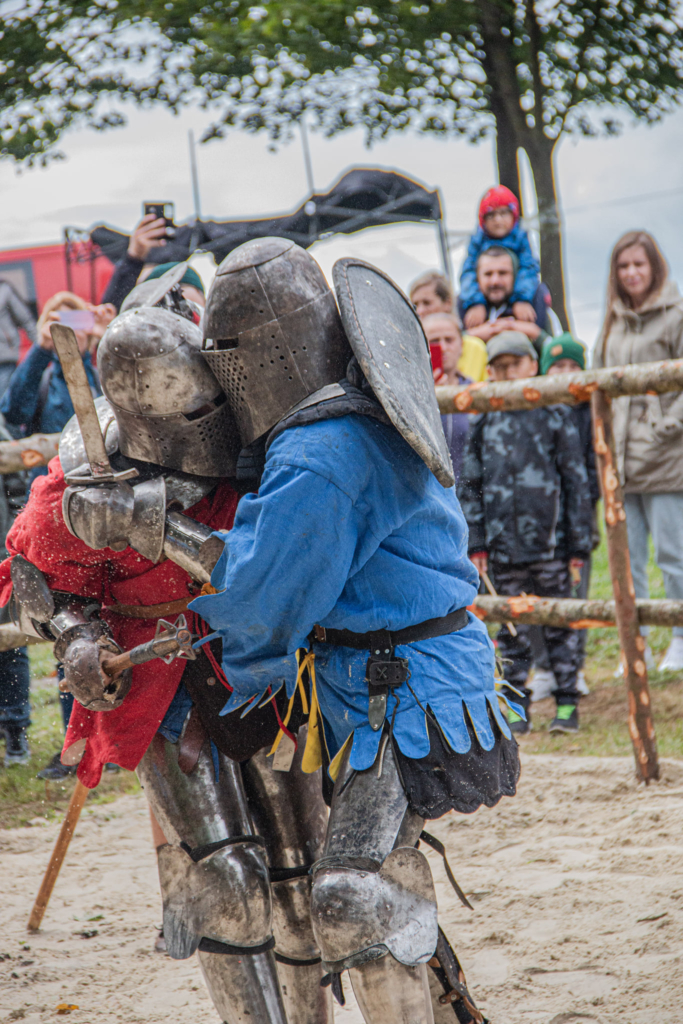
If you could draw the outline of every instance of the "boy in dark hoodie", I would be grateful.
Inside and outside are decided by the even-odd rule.
[[[469,436],[458,487],[458,496],[469,527],[469,556],[479,571],[489,571],[498,593],[511,596],[526,593],[555,598],[571,597],[572,581],[578,582],[581,569],[591,550],[592,507],[583,450],[570,408],[559,405],[528,410],[486,413],[476,418]],[[574,732],[579,729],[577,676],[580,664],[580,646],[577,631],[543,626],[544,638],[555,679],[556,716],[549,729],[554,732]],[[498,651],[504,662],[506,681],[522,694],[527,720],[511,712],[508,719],[512,731],[525,734],[530,729],[529,710],[531,691],[526,685],[533,658],[528,625],[516,624],[516,637],[503,625],[498,635]],[[490,374],[493,380],[519,379],[534,376],[539,368],[534,347],[523,333],[509,331],[498,334],[488,344]]]
[[[487,315],[486,301],[477,283],[477,262],[480,255],[491,247],[503,247],[511,253],[516,262],[514,291],[512,296],[513,312],[516,319],[535,323],[538,316],[533,304],[540,284],[538,263],[531,250],[527,233],[519,223],[519,203],[515,195],[505,186],[498,186],[488,190],[481,201],[479,209],[479,227],[470,240],[467,256],[461,272],[459,303],[465,328],[472,329],[484,323]]]

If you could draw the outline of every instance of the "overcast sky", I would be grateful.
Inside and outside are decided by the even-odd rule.
[[[174,201],[179,222],[193,213],[187,134],[189,128],[199,137],[210,119],[205,112],[191,109],[176,117],[162,110],[131,111],[128,126],[104,134],[83,130],[66,135],[61,147],[67,158],[47,168],[18,172],[8,163],[0,164],[0,249],[59,241],[63,225],[86,227],[103,221],[129,232],[139,217],[143,200]],[[566,252],[570,299],[577,334],[592,346],[601,319],[608,255],[613,242],[626,230],[643,227],[657,236],[677,280],[683,280],[683,238],[680,209],[683,199],[683,165],[679,157],[683,135],[683,111],[654,128],[629,128],[619,139],[563,140],[558,155],[558,181],[565,212]],[[361,132],[350,132],[331,140],[309,134],[315,186],[326,190],[349,166],[370,165],[398,169],[443,192],[449,229],[470,230],[475,227],[477,202],[486,188],[495,183],[492,145],[400,134],[367,150]],[[271,153],[267,138],[232,132],[226,139],[197,147],[202,215],[217,219],[240,218],[284,212],[300,204],[307,192],[300,138]],[[423,270],[440,265],[435,231],[429,226],[398,225],[392,228],[375,228],[315,245],[313,250],[327,274],[338,257],[355,254],[382,267],[404,287]],[[452,253],[456,270],[463,250]]]

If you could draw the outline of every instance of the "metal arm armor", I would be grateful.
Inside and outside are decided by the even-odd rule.
[[[63,518],[69,531],[93,549],[109,548],[118,552],[129,545],[155,564],[166,557],[177,563],[199,582],[208,582],[213,568],[223,549],[223,543],[213,536],[211,528],[175,511],[167,511],[168,502],[178,501],[174,494],[184,481],[171,480],[169,488],[163,475],[131,486],[126,482],[104,487],[66,487],[62,504]],[[196,494],[181,496],[193,504],[204,488]]]

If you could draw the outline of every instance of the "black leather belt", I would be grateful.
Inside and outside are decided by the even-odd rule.
[[[315,625],[309,637],[311,641],[360,650],[367,650],[371,653],[366,665],[366,678],[369,694],[369,707],[368,716],[371,727],[375,732],[382,727],[386,714],[388,692],[390,688],[397,687],[410,678],[408,659],[395,657],[394,647],[453,633],[465,627],[469,620],[466,608],[460,608],[445,616],[431,619],[397,631],[381,630],[358,633],[344,629],[332,629]]]

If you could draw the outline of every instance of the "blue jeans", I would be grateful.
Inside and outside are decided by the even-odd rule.
[[[29,680],[29,667],[28,656],[26,646],[14,649],[0,652],[0,725],[13,725],[27,729],[30,725]]]
[[[646,600],[649,596],[647,572],[648,554],[648,537],[652,536],[656,563],[662,572],[666,598],[683,600],[683,492],[666,493],[629,493],[624,496],[631,568],[636,598]],[[673,627],[673,636],[683,636],[683,627]],[[643,626],[640,633],[647,635],[650,627]]]

